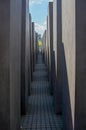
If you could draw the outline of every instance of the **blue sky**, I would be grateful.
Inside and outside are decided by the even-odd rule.
[[[50,1],[54,1],[52,0],[29,0],[30,2],[30,12],[32,16],[32,21],[35,22],[35,30],[41,34],[43,34],[43,33],[46,28],[46,21],[48,9],[48,2]]]

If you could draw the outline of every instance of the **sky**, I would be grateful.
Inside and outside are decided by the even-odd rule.
[[[43,35],[43,33],[46,28],[46,22],[48,10],[48,2],[50,1],[54,1],[52,0],[29,0],[30,2],[30,12],[32,16],[32,21],[35,22],[35,28],[36,32],[37,32],[42,35]]]

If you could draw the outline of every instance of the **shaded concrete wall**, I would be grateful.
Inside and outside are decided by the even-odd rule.
[[[22,1],[20,0],[4,0],[6,1],[1,0],[0,3],[0,119],[0,129],[3,130],[17,130],[19,129],[20,117],[20,81],[21,61],[21,23],[21,13]]]
[[[50,90],[51,88],[50,92],[52,95],[53,91],[53,79],[52,81],[53,77],[53,64],[52,66],[53,63],[52,62],[53,58],[52,60],[53,56],[53,2],[49,2],[48,13],[48,37],[49,51],[49,74],[50,78],[49,76],[50,80],[50,86],[51,86]]]
[[[47,31],[46,29],[45,40],[45,63],[47,67]]]
[[[75,85],[76,89],[75,90],[75,106],[76,104],[75,109],[75,130],[77,130],[86,129],[86,104],[85,100],[86,96],[86,34],[85,36],[86,32],[86,14],[85,16],[86,12],[86,1],[82,0],[81,2],[81,0],[77,0],[76,7],[76,15],[75,13],[76,17],[76,65],[75,76],[76,74]]]
[[[43,48],[43,58],[46,64],[46,29],[45,31],[42,38]]]
[[[30,51],[29,58],[29,73],[30,79],[29,77],[30,81],[30,86],[28,92],[30,96],[31,90],[31,83],[32,77],[32,73],[31,68],[32,70],[31,61],[31,23],[32,25],[31,20],[31,14],[29,14],[29,49],[30,47],[29,51],[30,49],[29,53]]]
[[[53,3],[53,63],[54,67],[53,65],[54,75],[53,74],[54,80],[53,78],[54,84],[53,83],[54,88],[54,95],[55,111],[57,113],[61,113],[62,99],[62,17],[61,19],[62,15],[61,8],[62,10],[61,4],[61,0],[54,0]]]
[[[25,114],[27,112],[28,106],[28,96],[30,84],[30,71],[29,73],[30,69],[30,43],[29,38],[30,40],[29,35],[29,14],[28,16],[29,10],[29,0],[25,0],[25,1],[22,0],[22,29],[21,36],[22,34],[21,41],[21,114]]]
[[[66,2],[62,1],[62,37],[63,47],[64,59],[64,63],[65,67],[63,71],[64,76],[63,77],[63,103],[64,107],[63,109],[64,119],[66,122],[65,121],[66,127],[65,129],[69,130],[69,129],[71,130],[76,128],[74,128],[74,124],[75,116],[74,118],[75,108],[75,86],[76,88],[75,83],[76,78],[75,76],[75,72],[76,60],[75,62],[76,56],[76,28],[75,23],[76,25],[75,16],[75,0],[71,1],[68,2],[67,0],[65,1]]]
[[[32,79],[33,67],[32,68],[33,65],[33,61],[32,63],[33,59],[32,60],[33,56],[32,58],[33,51],[33,47],[32,40],[32,18],[30,13],[30,19],[29,17],[30,23],[30,39],[31,49],[30,53],[31,51],[31,81]]]
[[[34,31],[35,33],[34,28],[34,22],[32,22],[32,26],[31,35],[32,40],[31,47],[31,52],[32,56],[31,54],[32,62],[32,73],[34,69]]]
[[[35,64],[37,60],[37,56],[38,50],[37,51],[38,48],[38,33],[35,33],[35,38],[36,36],[35,41]]]
[[[38,32],[37,34],[37,55],[39,50],[38,41]]]
[[[25,48],[25,87],[26,87],[25,91],[25,95],[26,107],[26,113],[28,109],[28,91],[30,87],[30,39],[29,34],[30,36],[29,27],[29,0],[26,0],[26,24],[25,29],[26,27],[26,32],[25,41],[26,39],[25,45],[26,43]]]
[[[34,64],[35,66],[35,62],[36,54],[35,56],[36,48],[36,33],[34,29],[34,53],[33,51],[34,55]]]
[[[25,30],[26,22],[26,0],[24,1],[22,0],[22,24],[21,37],[21,114],[25,114],[26,110],[25,103],[25,39],[26,31],[25,33],[26,29]]]
[[[64,1],[66,2],[62,1],[62,33],[63,31],[62,36],[63,46],[65,54],[65,58],[66,68],[65,66],[66,74],[66,80],[63,80],[65,84],[66,81],[65,87],[64,85],[65,92],[63,97],[64,109],[64,114],[66,122],[66,130],[68,129],[72,130],[85,130],[86,128],[86,116],[85,118],[86,112],[86,105],[85,101],[86,93],[86,81],[85,77],[86,73],[86,43],[86,38],[85,34],[86,30],[86,16],[85,18],[86,10],[86,2],[83,0],[76,0],[70,1],[72,0],[68,0]],[[63,72],[65,72],[64,70]],[[69,102],[68,100],[69,98]]]
[[[47,34],[48,30],[46,30],[46,66],[48,66],[48,32]]]
[[[47,54],[46,59],[46,64],[48,68],[48,72],[49,70],[49,51],[48,38],[48,15],[47,18],[47,24],[46,37],[46,46],[47,50],[46,54],[47,52],[46,56]]]
[[[38,33],[34,32],[34,66],[36,64],[36,60],[37,56],[36,58],[37,54],[36,52],[38,51],[36,50],[37,48],[37,34]]]

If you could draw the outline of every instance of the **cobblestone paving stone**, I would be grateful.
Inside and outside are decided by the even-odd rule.
[[[42,59],[42,55],[39,55],[38,58],[37,64],[36,64],[34,73],[33,74],[33,80],[31,86],[32,90],[31,88],[31,96],[29,97],[29,101],[28,105],[29,104],[31,108],[30,107],[30,111],[31,112],[27,113],[27,115],[22,118],[21,125],[21,130],[62,130],[63,125],[62,121],[62,117],[60,115],[56,115],[54,112],[53,103],[53,99],[49,92],[49,87],[48,74],[46,70],[47,70],[45,64],[44,64]]]

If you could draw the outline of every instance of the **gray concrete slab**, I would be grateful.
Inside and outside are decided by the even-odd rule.
[[[33,67],[32,60],[32,52],[33,54],[32,49],[33,51],[32,44],[32,17],[30,13],[29,19],[30,21],[29,20],[30,24],[30,39],[31,49],[30,54],[31,52],[30,56],[31,54],[31,62],[30,60],[31,64],[31,81],[32,79],[33,68],[32,65]]]
[[[46,54],[47,50],[46,45],[47,44],[46,41],[46,30],[45,30],[42,38],[43,48],[43,58],[46,65],[47,60],[46,62]]]
[[[26,110],[25,105],[25,40],[26,36],[25,38],[26,34],[26,31],[25,33],[26,29],[25,30],[26,22],[26,1],[22,1],[22,24],[21,37],[21,114],[25,114]]]
[[[54,95],[55,111],[57,113],[61,113],[62,111],[62,107],[61,109],[62,103],[62,18],[61,20],[62,15],[61,8],[62,10],[61,5],[61,0],[54,0],[53,3],[53,68],[54,72],[52,73],[54,73],[53,77],[54,77],[53,81],[54,91]]]
[[[32,73],[34,69],[34,32],[35,34],[34,22],[32,22],[32,29],[31,33],[32,31],[31,35],[32,41],[31,46],[31,50],[32,52],[31,51],[32,57],[31,55],[32,59]]]
[[[65,55],[64,59],[66,66],[65,64],[65,68],[63,72],[65,72],[64,75],[67,78],[63,80],[65,84],[64,87],[63,96],[64,114],[66,126],[66,130],[85,130],[86,128],[86,104],[85,100],[86,94],[86,43],[86,38],[85,34],[86,30],[86,15],[85,17],[86,11],[86,2],[83,0],[72,0],[74,1],[68,0],[70,1],[67,0],[63,1],[62,2],[62,37],[63,47]]]
[[[46,37],[46,42],[47,54],[47,64],[46,62],[48,69],[48,73],[49,71],[49,46],[48,42],[49,44],[48,35],[48,15],[47,18],[47,24]]]
[[[31,90],[29,89],[30,85],[30,38],[29,34],[30,36],[29,29],[29,14],[28,16],[29,10],[29,1],[27,0],[23,1],[22,2],[22,29],[21,36],[22,34],[21,41],[21,114],[25,114],[26,113],[28,108],[27,109],[28,105],[27,106],[28,102],[28,93],[30,92],[27,92]]]
[[[17,130],[19,129],[20,117],[20,81],[21,61],[21,39],[21,13],[22,1],[20,0],[6,0],[4,1],[0,1],[0,129],[3,130]]]
[[[29,0],[26,0],[26,27],[25,25],[26,33],[26,41],[25,45],[26,43],[25,48],[25,94],[26,108],[26,113],[28,109],[28,93],[29,95],[28,91],[30,87],[30,38],[29,34],[30,36],[29,27]]]
[[[52,95],[53,91],[53,79],[52,81],[53,77],[53,62],[52,64],[53,58],[53,2],[49,2],[48,13],[48,29],[47,27],[48,33],[48,37],[49,51],[49,76],[50,82],[51,88],[50,86],[51,92]]]
[[[37,34],[38,33],[34,32],[34,66],[36,64],[37,56],[37,46],[38,38],[37,40],[38,36],[37,38]]]
[[[29,76],[28,79],[29,77],[28,84],[29,82],[29,87],[28,92],[30,96],[31,90],[31,84],[32,74],[31,67],[32,69],[31,62],[31,14],[29,12],[29,69],[28,67],[29,74],[28,72]]]

